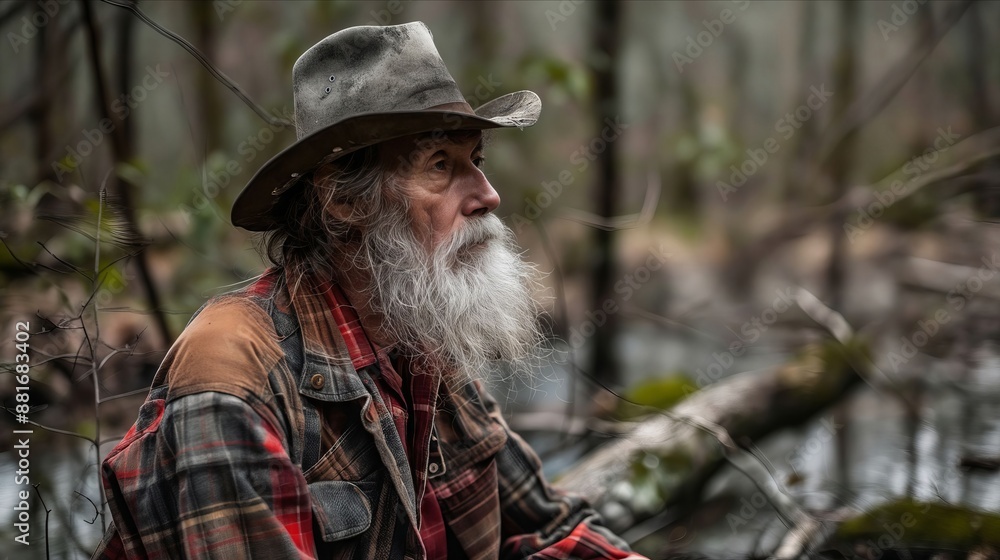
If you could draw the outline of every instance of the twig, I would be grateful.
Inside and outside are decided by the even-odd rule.
[[[905,260],[900,278],[903,283],[913,286],[942,293],[947,293],[953,291],[956,285],[965,281],[975,276],[979,269],[975,267],[947,263],[916,257],[910,257]],[[1000,300],[1000,290],[993,283],[983,283],[983,288],[975,295],[982,296],[996,300]]]
[[[95,511],[95,515],[91,520],[87,521],[85,520],[87,523],[93,525],[96,521],[100,514],[100,510],[94,502],[87,496],[78,491],[73,491],[77,494],[85,499],[94,507]]]
[[[650,222],[657,208],[661,187],[657,172],[649,171],[649,178],[642,208],[639,213],[614,217],[605,217],[585,211],[574,209],[565,209],[561,211],[559,217],[606,231],[613,231],[625,229],[630,229],[642,226]]]
[[[784,538],[769,560],[796,560],[823,542],[832,530],[829,525],[848,519],[856,514],[851,508],[843,507],[835,510],[829,514],[805,519],[794,527]]]
[[[692,333],[719,343],[728,343],[729,341],[681,322],[655,313],[650,312],[631,305],[623,308],[622,312],[623,316],[633,316],[642,318],[654,323],[669,327],[680,327]]]
[[[848,344],[854,335],[853,329],[841,314],[826,306],[813,294],[800,286],[795,293],[795,299],[800,308],[811,318],[821,325],[827,328],[837,341],[844,345]]]
[[[100,414],[100,387],[99,372],[105,361],[97,363],[97,345],[91,342],[90,347],[92,363],[91,367],[94,401],[95,437],[95,456],[97,465],[101,463],[100,436],[101,421]],[[99,200],[96,234],[94,268],[96,281],[100,275],[100,236],[102,228],[102,218],[104,206],[106,199],[106,190],[102,187]],[[99,303],[94,301],[94,314],[95,340],[100,340]],[[97,475],[97,481],[100,494],[103,499],[103,486],[99,469]],[[106,530],[105,514],[101,510],[102,530]],[[97,282],[95,282],[91,297],[98,291]],[[169,334],[165,329],[163,335]]]
[[[11,248],[6,242],[4,236],[0,236],[0,241],[14,260],[20,265],[29,273],[33,275],[38,276],[39,274],[35,268],[27,263],[21,260],[14,252]]]
[[[267,123],[277,126],[292,126],[291,122],[271,115],[263,108],[256,103],[231,79],[209,61],[206,56],[185,39],[155,22],[144,13],[134,2],[120,2],[113,0],[101,0],[102,2],[129,10],[138,18],[157,32],[178,44],[193,56],[218,80],[237,96],[259,116]]]
[[[117,394],[100,399],[99,403],[102,404],[106,402],[119,399],[141,394],[145,394],[149,392],[149,388],[142,388],[122,393]]]
[[[813,208],[800,209],[793,213],[782,223],[766,234],[738,256],[733,267],[736,271],[750,270],[786,241],[803,235],[815,227],[854,209],[863,208],[875,201],[875,192],[883,189],[901,170],[903,166],[871,186],[857,187],[840,199],[827,205]],[[927,172],[906,182],[902,188],[903,193],[896,201],[905,199],[926,188],[963,176],[966,172],[1000,156],[1000,149],[994,144],[989,150],[943,169]],[[1000,127],[995,127],[968,137],[951,147],[953,151],[959,146],[984,141],[989,145],[1000,141]]]
[[[38,498],[42,505],[45,512],[45,525],[44,529],[46,553],[46,559],[50,558],[49,531],[49,518],[51,511],[46,505],[39,489],[40,484],[37,483],[32,485]]]
[[[27,423],[50,432],[69,436],[79,438],[91,443],[96,447],[97,445],[97,440],[86,436],[79,433],[47,426],[28,419]]]
[[[38,241],[37,244],[47,253],[55,259],[60,263],[68,267],[73,271],[87,279],[87,280],[92,281],[92,278],[84,272],[81,268],[66,261],[59,257],[53,253],[46,247],[44,243]]]

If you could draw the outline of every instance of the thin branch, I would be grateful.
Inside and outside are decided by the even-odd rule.
[[[28,419],[27,423],[50,432],[78,438],[87,441],[97,447],[97,440],[76,432],[55,428],[41,424]]]
[[[96,504],[90,498],[78,491],[73,492],[85,499],[94,507],[95,513],[94,517],[90,521],[84,520],[89,524],[93,525],[96,521],[100,515],[100,510]]]
[[[843,119],[826,134],[828,139],[822,143],[824,147],[817,161],[817,165],[825,161],[843,142],[882,111],[898,93],[930,55],[955,24],[959,21],[974,0],[964,0],[959,2],[952,3],[939,25],[928,26],[916,41],[916,45],[907,51],[907,55],[882,77],[878,84],[863,97],[855,101],[846,109]]]
[[[623,307],[622,314],[625,316],[635,316],[666,327],[679,327],[692,333],[719,343],[727,343],[731,342],[723,339],[708,332],[701,330],[678,321],[631,305]]]
[[[36,276],[39,276],[39,273],[34,269],[36,268],[21,260],[14,252],[11,248],[6,242],[6,235],[0,235],[0,241],[14,260],[14,261],[20,265],[29,273]]]
[[[795,293],[795,301],[804,312],[812,319],[827,329],[839,344],[846,348],[854,336],[854,331],[850,325],[840,313],[828,307],[813,294],[804,288],[798,287]],[[888,380],[892,379],[876,365],[867,354],[862,353],[856,357],[857,353],[848,351],[845,355],[849,362],[857,358],[861,359],[860,367],[851,364],[860,377],[873,388],[878,388],[866,377],[865,372],[875,372]]]
[[[149,392],[149,388],[142,388],[122,393],[116,394],[111,396],[102,398],[97,402],[100,404],[110,401],[142,394],[146,394]]]
[[[237,96],[260,117],[269,124],[277,126],[291,126],[292,123],[284,119],[276,117],[270,114],[262,107],[252,100],[236,83],[217,68],[195,47],[189,42],[180,36],[155,22],[149,17],[133,2],[121,2],[113,0],[101,0],[102,2],[129,10],[138,18],[157,32],[178,44],[193,56],[219,81]]]
[[[100,441],[100,445],[104,445],[105,443],[114,442],[120,441],[125,435],[126,434],[118,434],[120,435],[110,436],[106,437]]]
[[[42,505],[45,512],[45,521],[44,530],[46,553],[46,559],[50,559],[49,532],[49,518],[51,511],[45,503],[39,488],[40,484],[37,483],[32,485],[32,486],[35,491],[38,498]]]
[[[837,201],[819,207],[798,209],[787,217],[785,221],[754,242],[752,246],[741,252],[732,265],[735,270],[751,269],[773,251],[782,246],[784,242],[804,235],[816,227],[855,209],[863,208],[876,201],[875,192],[881,192],[902,170],[902,166],[871,186],[857,187]],[[995,127],[965,138],[950,149],[954,150],[963,145],[982,143],[987,144],[987,151],[978,154],[948,167],[926,172],[907,181],[902,188],[902,194],[895,201],[905,199],[924,189],[956,179],[975,168],[1000,157],[1000,147],[995,146],[1000,140],[1000,127]]]
[[[82,358],[77,354],[62,354],[58,355],[50,356],[43,360],[33,362],[32,367],[43,365],[53,362],[68,361],[72,360],[74,364],[78,364],[81,360],[85,365],[91,363],[90,360],[84,357]],[[39,350],[33,349],[34,352],[39,353],[43,352]]]
[[[70,263],[59,257],[53,253],[47,248],[43,242],[37,241],[36,243],[48,254],[58,261],[60,263],[68,267],[73,271],[79,274],[85,278],[89,281],[94,280],[88,275],[79,267]]]
[[[639,213],[613,217],[605,217],[585,211],[574,209],[563,209],[558,217],[606,231],[613,231],[636,228],[649,223],[652,219],[657,207],[661,189],[661,182],[656,171],[650,171],[649,178],[642,208]]]
[[[948,293],[954,290],[956,285],[962,283],[976,275],[979,269],[975,267],[947,263],[916,257],[909,257],[904,261],[902,274],[900,276],[902,283],[928,290],[932,290],[942,293]],[[982,289],[975,295],[982,296],[996,300],[1000,300],[1000,289],[992,283],[984,283]]]
[[[799,306],[808,316],[821,325],[827,328],[837,341],[844,345],[848,344],[854,335],[853,329],[841,314],[823,304],[816,296],[807,290],[801,287],[796,290],[795,297],[796,302]]]

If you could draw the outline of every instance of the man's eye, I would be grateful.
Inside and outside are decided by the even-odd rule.
[[[474,164],[477,168],[482,168],[486,160],[486,158],[482,156],[475,158],[472,160]]]
[[[439,160],[433,164],[433,168],[440,171],[444,171],[448,168],[444,160]]]

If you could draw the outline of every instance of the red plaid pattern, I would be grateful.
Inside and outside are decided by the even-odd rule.
[[[497,559],[640,559],[601,524],[599,516],[580,499],[556,490],[544,480],[536,454],[507,425],[496,402],[477,384],[451,389],[439,382],[440,372],[423,363],[393,363],[385,349],[372,348],[354,312],[337,288],[298,275],[294,294],[287,289],[284,270],[273,270],[248,289],[214,299],[201,309],[167,354],[133,428],[104,461],[102,469],[113,524],[93,557],[119,559],[214,558],[283,559],[287,558],[433,560],[442,558]],[[318,461],[304,472],[302,466],[307,420],[304,404],[317,408],[322,444]]]

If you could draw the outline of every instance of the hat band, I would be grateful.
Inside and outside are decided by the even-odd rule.
[[[477,115],[471,106],[464,100],[457,102],[451,102],[430,107],[429,107],[424,111],[451,111],[463,113],[473,116]]]

